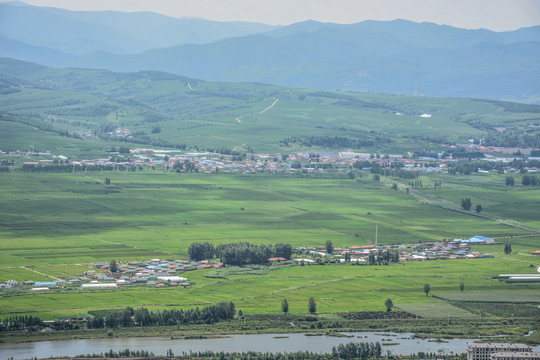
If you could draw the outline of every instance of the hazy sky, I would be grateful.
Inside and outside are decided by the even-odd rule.
[[[311,19],[325,22],[352,23],[369,19],[376,20],[391,20],[399,18],[420,22],[425,21],[465,28],[485,28],[498,31],[509,30],[540,24],[540,0],[25,0],[26,3],[37,6],[47,6],[78,10],[152,11],[174,17],[197,17],[221,21],[240,20],[285,25],[296,22]]]

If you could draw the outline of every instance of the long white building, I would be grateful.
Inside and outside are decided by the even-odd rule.
[[[524,344],[502,343],[475,343],[467,346],[467,360],[492,360],[492,355],[496,353],[514,354],[519,355],[519,353],[531,353],[533,349],[529,346]],[[518,357],[514,357],[514,359],[518,359]]]

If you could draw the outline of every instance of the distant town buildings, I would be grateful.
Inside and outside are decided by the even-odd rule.
[[[517,360],[521,359],[536,360],[540,360],[540,352],[532,352],[532,347],[524,344],[500,343],[475,343],[467,346],[467,360]]]

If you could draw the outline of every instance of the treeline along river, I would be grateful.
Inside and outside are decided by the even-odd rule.
[[[53,356],[74,356],[83,354],[104,353],[111,350],[118,351],[128,348],[132,350],[145,350],[158,355],[166,355],[169,348],[176,356],[184,353],[210,351],[217,352],[245,352],[250,351],[279,353],[305,351],[320,353],[331,353],[333,347],[352,342],[381,342],[383,355],[388,349],[394,354],[416,354],[420,352],[439,354],[457,354],[465,352],[466,346],[474,341],[474,339],[447,339],[442,342],[437,342],[431,339],[415,339],[412,333],[386,333],[360,332],[358,333],[346,333],[350,338],[319,336],[307,336],[303,334],[273,334],[233,335],[225,337],[202,339],[174,339],[162,337],[85,339],[58,341],[50,341],[14,344],[0,344],[0,358],[27,359],[35,357],[42,358]],[[540,352],[540,345],[533,349]]]

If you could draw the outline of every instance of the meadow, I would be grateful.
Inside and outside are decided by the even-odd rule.
[[[496,127],[520,127],[540,123],[537,117],[540,107],[473,99],[437,98],[344,92],[326,92],[281,87],[262,84],[207,82],[164,73],[148,72],[124,74],[98,70],[72,69],[54,69],[6,59],[0,61],[0,74],[8,74],[11,81],[6,83],[9,93],[0,97],[0,115],[9,114],[14,122],[35,121],[46,131],[37,131],[34,127],[1,123],[13,137],[0,131],[0,135],[6,149],[30,149],[34,147],[60,154],[85,158],[94,152],[104,154],[107,147],[116,146],[103,141],[109,131],[119,127],[129,129],[136,143],[168,147],[183,145],[193,149],[235,149],[245,152],[268,153],[298,151],[326,151],[330,149],[312,144],[304,146],[297,138],[305,139],[310,137],[331,139],[337,137],[363,142],[364,146],[354,148],[368,153],[403,154],[420,149],[436,150],[440,143],[464,143],[471,137],[479,138],[498,134]],[[96,136],[86,139],[65,139],[57,134],[69,131],[90,131]],[[336,143],[328,147],[334,150],[351,147]],[[517,134],[508,138],[518,141],[524,139]],[[420,117],[428,113],[431,117]],[[45,136],[34,136],[46,132]]]
[[[135,173],[96,173],[48,174],[0,173],[0,185],[4,192],[0,204],[0,265],[0,280],[43,280],[80,275],[95,261],[146,260],[153,258],[187,258],[187,249],[192,242],[209,241],[215,244],[243,241],[259,244],[290,243],[294,246],[319,246],[330,240],[337,247],[374,244],[377,224],[379,244],[407,244],[478,235],[492,236],[511,244],[518,254],[506,255],[502,244],[478,247],[477,250],[494,254],[497,258],[416,262],[383,266],[331,265],[280,267],[270,272],[199,270],[184,274],[194,285],[189,289],[132,287],[117,291],[83,292],[77,287],[37,294],[6,293],[0,298],[2,315],[29,313],[48,319],[76,316],[95,310],[145,306],[151,309],[200,306],[231,300],[246,314],[279,313],[281,300],[287,297],[291,313],[307,313],[307,298],[315,297],[319,313],[384,310],[384,301],[391,297],[396,308],[424,317],[479,318],[474,305],[462,306],[474,294],[495,292],[509,303],[524,294],[533,298],[540,294],[539,286],[508,284],[492,278],[500,273],[534,273],[539,260],[529,252],[536,249],[540,237],[537,233],[507,223],[522,222],[532,228],[537,225],[533,210],[539,200],[539,190],[505,187],[503,175],[445,178],[441,190],[417,190],[459,205],[462,195],[477,190],[488,218],[422,202],[411,194],[391,189],[387,183],[374,181],[369,174],[359,173],[356,179],[323,179],[257,175],[176,174],[171,172],[149,170]],[[101,181],[106,177],[111,178],[111,185],[86,183]],[[431,287],[430,297],[425,295],[422,288],[428,282]],[[459,294],[459,281],[465,282],[465,293]],[[478,297],[476,304],[486,301]],[[425,177],[424,182],[436,179]]]

